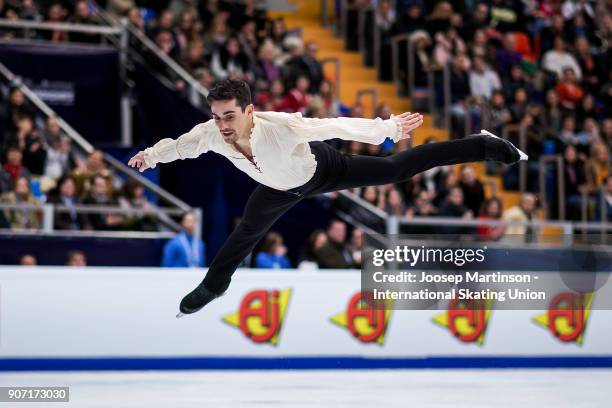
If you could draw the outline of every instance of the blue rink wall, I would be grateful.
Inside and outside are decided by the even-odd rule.
[[[612,311],[587,309],[565,314],[541,310],[501,311],[450,313],[446,310],[408,311],[367,311],[359,309],[360,273],[355,271],[313,272],[240,270],[235,274],[229,292],[195,315],[175,319],[180,299],[200,281],[206,271],[151,268],[112,268],[0,267],[0,371],[62,370],[231,369],[285,369],[468,368],[612,367]]]

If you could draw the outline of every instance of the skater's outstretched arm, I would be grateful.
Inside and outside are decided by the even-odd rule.
[[[423,119],[422,114],[406,112],[386,120],[379,118],[373,119],[351,118],[331,118],[327,119],[305,118],[298,114],[291,115],[287,125],[305,142],[314,141],[322,141],[337,138],[373,144],[380,144],[389,136],[396,142],[400,140],[410,138],[413,130],[422,125]]]
[[[168,163],[180,159],[195,158],[208,151],[212,134],[218,130],[213,119],[197,125],[188,132],[175,139],[167,138],[161,140],[153,146],[141,151],[129,160],[128,165],[137,169],[141,172],[150,168],[155,168],[157,163]]]

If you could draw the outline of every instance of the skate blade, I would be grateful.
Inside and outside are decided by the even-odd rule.
[[[519,161],[524,161],[528,160],[528,155],[513,145],[516,150],[518,151],[519,155]],[[485,129],[481,129],[481,134],[483,134],[496,138],[501,139],[500,137],[490,132]]]
[[[181,312],[179,312],[178,314],[177,312],[176,318],[178,319],[184,316],[185,316],[185,314]]]

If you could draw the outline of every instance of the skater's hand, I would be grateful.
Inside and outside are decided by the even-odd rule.
[[[144,151],[140,151],[128,161],[128,166],[135,168],[136,168],[141,172],[145,171],[147,169],[152,168],[145,162],[144,157],[145,153]]]
[[[400,123],[402,127],[402,134],[398,140],[410,139],[414,130],[423,124],[423,116],[419,113],[404,112],[406,113],[391,117]]]

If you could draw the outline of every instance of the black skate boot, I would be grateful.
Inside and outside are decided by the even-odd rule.
[[[485,142],[485,160],[490,161],[496,161],[508,164],[513,164],[522,160],[528,160],[528,156],[523,152],[517,148],[510,142],[495,135],[488,131],[483,129],[480,134],[481,135],[486,137]]]
[[[205,287],[203,283],[200,283],[197,287],[183,298],[180,304],[179,308],[180,312],[175,316],[179,318],[186,314],[191,314],[196,312],[203,308],[206,305],[216,298],[221,296],[224,294],[217,294],[212,292]]]

